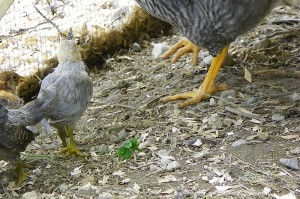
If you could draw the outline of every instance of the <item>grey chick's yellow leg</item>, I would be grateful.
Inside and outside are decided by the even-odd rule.
[[[165,59],[169,58],[171,54],[175,53],[175,54],[172,60],[172,63],[174,63],[178,61],[180,57],[187,53],[192,52],[193,54],[193,64],[196,65],[198,64],[198,54],[201,49],[193,43],[187,39],[186,38],[180,40],[161,56],[164,60]]]
[[[22,185],[26,178],[28,174],[26,173],[28,172],[24,172],[24,168],[30,168],[30,166],[26,164],[25,165],[21,159],[18,161],[17,170],[17,179],[15,183],[16,187],[18,187]]]
[[[65,147],[61,150],[60,149],[59,153],[66,153],[66,155],[71,155],[84,156],[88,156],[87,154],[80,152],[77,148],[77,146],[75,142],[73,132],[75,128],[74,126],[66,126],[65,128],[68,134],[70,141],[69,145]]]
[[[62,146],[65,147],[67,147],[66,137],[67,133],[66,127],[58,127],[56,128],[57,130],[58,135],[62,142]]]
[[[216,92],[229,89],[229,85],[218,85],[214,82],[220,69],[228,53],[228,46],[226,46],[226,47],[222,49],[221,53],[216,56],[213,60],[208,72],[203,83],[198,90],[193,90],[193,91],[175,95],[166,97],[161,99],[160,101],[162,102],[166,102],[185,99],[190,98],[192,98],[180,104],[179,105],[180,108],[184,108],[184,107],[198,103],[203,100],[208,98],[213,94]]]

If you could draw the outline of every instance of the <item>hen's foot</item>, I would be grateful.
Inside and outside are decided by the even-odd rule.
[[[164,59],[169,58],[171,54],[175,53],[175,54],[172,60],[172,63],[174,63],[178,61],[180,57],[184,56],[183,55],[188,53],[191,52],[193,53],[193,64],[196,65],[198,64],[198,54],[200,50],[200,48],[187,39],[186,38],[181,40],[180,40],[161,56]]]
[[[184,108],[184,107],[196,104],[208,98],[213,94],[220,91],[227,90],[229,89],[229,86],[224,84],[220,85],[218,85],[213,82],[213,84],[206,90],[204,90],[202,86],[197,90],[196,89],[192,91],[174,95],[163,98],[159,101],[163,102],[167,102],[171,101],[188,99],[188,100],[178,105],[180,108]]]
[[[89,155],[78,150],[76,146],[69,145],[65,147],[56,153],[64,154],[63,153],[67,154],[65,155],[67,156],[73,155],[85,157]]]

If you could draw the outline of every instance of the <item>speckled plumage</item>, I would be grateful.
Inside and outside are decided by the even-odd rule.
[[[182,34],[199,47],[203,47],[209,50],[214,55],[218,54],[224,46],[228,45],[240,35],[254,27],[267,13],[272,7],[276,0],[136,0],[137,3],[144,9],[154,16],[166,21],[177,27]]]
[[[24,126],[22,122],[11,115],[10,114],[10,110],[6,108],[3,104],[2,100],[1,99],[0,108],[0,159],[2,159],[8,161],[16,162],[19,158],[20,156],[20,152],[25,151],[26,147],[30,143],[34,140],[35,134],[33,133]],[[22,114],[21,113],[16,116],[20,119]]]

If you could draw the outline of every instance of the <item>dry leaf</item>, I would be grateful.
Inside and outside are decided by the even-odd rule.
[[[252,75],[246,67],[244,68],[245,70],[244,78],[250,83],[252,83]]]
[[[279,136],[281,138],[285,140],[294,139],[299,138],[299,135],[295,134],[293,135]]]
[[[172,182],[176,182],[177,180],[175,176],[173,175],[169,175],[165,176],[163,178],[159,178],[158,181],[158,183],[163,183]]]

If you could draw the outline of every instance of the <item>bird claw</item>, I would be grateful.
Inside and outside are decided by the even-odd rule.
[[[198,54],[201,49],[190,41],[187,39],[185,38],[179,41],[175,44],[167,51],[161,56],[164,59],[169,58],[171,54],[175,53],[174,58],[173,56],[172,63],[178,62],[177,61],[185,54],[191,52],[193,53],[193,64],[196,65],[198,64]]]
[[[64,148],[57,152],[57,153],[61,154],[64,153],[67,155],[65,156],[75,155],[85,157],[89,155],[87,154],[82,152],[77,149],[77,147],[71,146],[70,145],[65,147]]]
[[[207,91],[205,90],[203,90],[202,86],[197,90],[195,90],[188,92],[183,93],[165,97],[160,100],[160,102],[164,102],[163,103],[171,101],[189,99],[184,102],[179,104],[178,105],[179,108],[183,108],[188,106],[196,104],[210,97],[213,93],[225,90],[227,90],[230,88],[229,86],[225,84],[217,85],[214,83],[212,83],[212,84]]]

